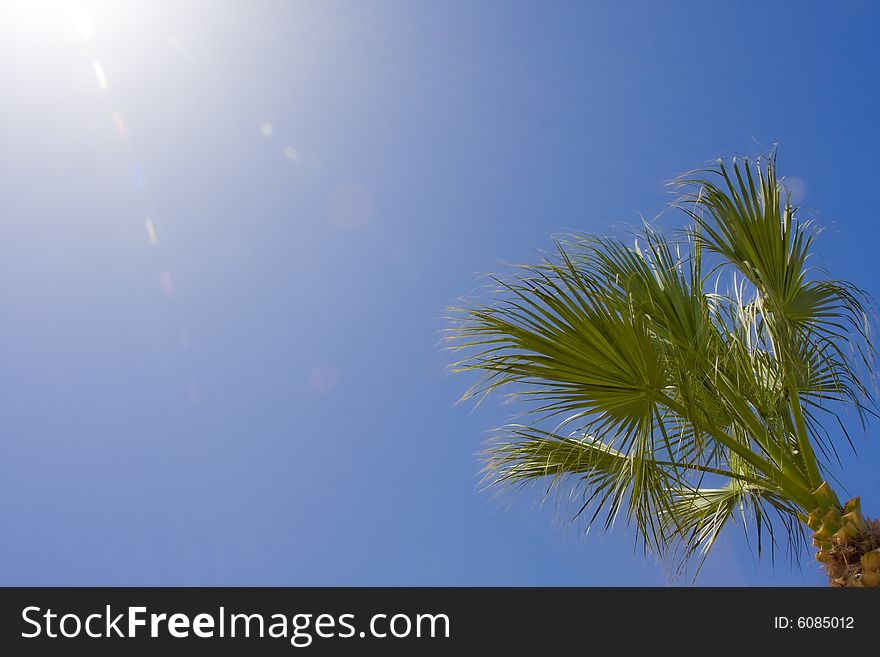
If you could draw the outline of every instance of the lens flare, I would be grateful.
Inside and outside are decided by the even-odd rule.
[[[337,387],[338,381],[338,370],[334,365],[327,364],[313,366],[309,373],[309,385],[315,391],[321,394],[327,394],[333,391]]]
[[[147,218],[145,221],[145,226],[149,242],[149,243],[154,245],[157,244],[158,240],[157,234],[153,223],[151,219]]]
[[[368,190],[361,185],[353,183],[348,183],[337,186],[332,192],[328,205],[328,217],[332,223],[345,228],[356,228],[369,223],[373,215],[373,205],[372,196]]]
[[[104,71],[103,67],[100,62],[93,62],[93,68],[97,81],[98,85],[101,90],[107,90],[109,85]]]
[[[133,165],[131,169],[131,173],[133,182],[137,189],[143,189],[145,185],[142,173],[140,167],[137,165]]]
[[[122,118],[118,112],[113,112],[112,117],[113,122],[116,129],[117,133],[121,139],[125,140],[127,136],[126,128],[124,122]]]
[[[171,275],[169,272],[162,272],[160,279],[162,290],[164,295],[169,298],[174,296],[174,288]]]

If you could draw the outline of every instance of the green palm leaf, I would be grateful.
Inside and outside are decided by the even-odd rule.
[[[682,193],[676,204],[694,224],[670,238],[646,225],[631,245],[607,236],[575,235],[556,242],[556,251],[506,277],[497,276],[489,298],[468,300],[452,311],[448,346],[460,355],[452,370],[477,375],[465,398],[480,397],[504,388],[518,403],[525,421],[502,428],[485,454],[487,483],[502,487],[544,481],[547,492],[570,486],[582,496],[575,514],[593,522],[602,515],[607,528],[623,511],[646,546],[665,556],[704,558],[723,528],[737,515],[758,529],[759,553],[762,533],[781,523],[792,546],[803,542],[802,520],[836,499],[826,481],[838,451],[825,423],[843,407],[854,408],[863,422],[875,411],[865,374],[874,370],[867,295],[850,283],[830,279],[808,262],[818,232],[785,201],[773,157],[755,167],[737,161],[690,174],[675,181]]]

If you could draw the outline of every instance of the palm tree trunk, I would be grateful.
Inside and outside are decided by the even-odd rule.
[[[824,565],[829,579],[829,585],[835,587],[880,587],[880,520],[865,519],[861,512],[859,498],[852,498],[842,508],[836,504],[831,505],[824,513],[818,510],[810,515],[807,523],[814,532],[813,543],[818,549],[817,560]]]

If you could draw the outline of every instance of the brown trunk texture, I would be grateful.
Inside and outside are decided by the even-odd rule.
[[[820,516],[818,511],[809,516],[808,524],[814,532],[813,545],[818,548],[817,560],[825,566],[831,587],[880,587],[880,521],[864,518],[861,512],[859,498],[853,498],[846,503],[842,509],[838,506],[834,505]]]

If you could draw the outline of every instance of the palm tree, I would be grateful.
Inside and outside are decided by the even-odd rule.
[[[858,497],[841,504],[829,474],[841,439],[851,442],[843,412],[862,424],[875,412],[870,380],[877,360],[871,341],[870,299],[862,290],[807,263],[818,230],[798,217],[771,157],[724,163],[679,177],[674,183],[681,194],[673,206],[687,215],[690,227],[669,236],[644,225],[632,246],[613,238],[581,234],[556,241],[556,251],[506,277],[493,277],[490,299],[466,301],[451,311],[450,345],[461,356],[452,371],[480,374],[463,398],[481,397],[497,389],[509,390],[530,422],[510,424],[496,431],[484,455],[487,484],[504,487],[542,481],[547,492],[564,488],[577,493],[578,511],[590,524],[603,517],[606,530],[622,510],[645,548],[683,567],[693,556],[700,566],[722,529],[736,515],[755,527],[760,555],[763,535],[774,549],[780,528],[792,553],[798,555],[809,536],[833,586],[880,586],[880,521],[864,519]]]

